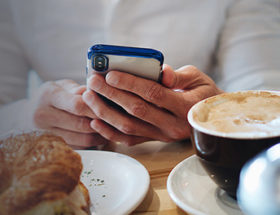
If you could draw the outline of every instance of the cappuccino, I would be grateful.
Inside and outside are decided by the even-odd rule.
[[[268,136],[280,133],[280,95],[263,91],[249,91],[245,92],[229,93],[216,96],[207,100],[197,107],[199,108],[193,112],[193,120],[202,127],[211,131],[225,133],[225,135],[232,133],[233,135],[253,137],[259,136]]]
[[[220,188],[224,190],[232,197],[236,198],[236,190],[239,183],[239,176],[241,169],[245,163],[254,157],[259,153],[280,142],[280,92],[262,91],[242,91],[238,92],[221,94],[204,100],[194,105],[188,112],[188,118],[191,128],[191,140],[199,160],[205,170],[210,177]]]

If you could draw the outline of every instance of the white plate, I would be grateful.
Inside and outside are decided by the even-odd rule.
[[[83,171],[81,176],[81,180],[85,185],[88,188],[92,204],[92,208],[91,209],[92,215],[122,215],[131,213],[143,200],[149,188],[150,180],[148,172],[143,165],[136,160],[128,156],[114,152],[100,151],[92,151],[76,150],[81,155],[83,164]]]
[[[198,215],[243,215],[235,200],[228,196],[223,190],[219,189],[215,183],[210,179],[206,172],[201,165],[196,155],[194,155],[179,163],[171,172],[168,178],[167,183],[167,189],[170,196],[175,203],[179,207],[188,213]]]

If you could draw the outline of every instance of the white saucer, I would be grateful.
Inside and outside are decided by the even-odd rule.
[[[81,176],[81,180],[85,185],[89,191],[91,201],[92,205],[91,212],[92,215],[119,215],[130,214],[143,200],[149,188],[150,180],[148,172],[144,166],[136,160],[128,156],[114,152],[100,151],[90,151],[76,150],[81,156],[83,164],[83,171]]]
[[[219,189],[215,183],[211,180],[201,165],[196,155],[194,155],[179,163],[171,172],[168,178],[167,183],[167,189],[170,196],[177,206],[186,212],[191,214],[200,215],[243,215],[235,200],[228,196],[223,190]]]

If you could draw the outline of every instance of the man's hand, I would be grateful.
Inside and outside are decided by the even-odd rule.
[[[36,93],[32,97],[28,104],[34,126],[37,128],[49,130],[58,135],[63,137],[68,144],[78,148],[84,148],[98,145],[107,142],[103,137],[96,133],[96,131],[90,126],[90,122],[96,117],[82,99],[82,95],[86,88],[87,87],[79,85],[73,81],[69,80],[59,80],[61,81],[49,82],[44,83]]]
[[[104,137],[112,141],[121,142],[128,145],[132,145],[149,140],[158,140],[170,142],[184,139],[189,137],[190,131],[187,119],[187,114],[190,108],[197,102],[205,98],[218,94],[222,92],[209,77],[193,66],[186,66],[175,71],[170,67],[165,65],[163,73],[162,85],[158,83],[121,72],[112,71],[107,74],[106,79],[99,75],[94,75],[88,79],[88,85],[91,90],[87,91],[83,94],[83,98],[86,103],[98,117],[92,120],[90,124],[92,128]],[[126,112],[118,110],[106,104],[97,93],[102,95],[120,105]]]

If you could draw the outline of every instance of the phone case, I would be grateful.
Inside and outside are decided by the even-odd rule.
[[[97,73],[101,74],[105,76],[109,71],[114,70],[128,73],[148,79],[160,82],[161,76],[162,67],[164,59],[163,54],[159,51],[153,49],[119,46],[107,45],[99,44],[95,45],[88,49],[87,68],[87,73],[89,77],[93,73]]]

